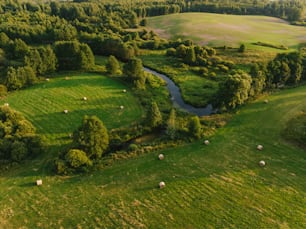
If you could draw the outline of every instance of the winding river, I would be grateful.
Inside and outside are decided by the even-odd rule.
[[[181,95],[179,87],[175,85],[175,84],[170,78],[163,74],[157,72],[146,67],[143,67],[145,71],[157,76],[161,78],[166,81],[168,90],[169,90],[171,96],[171,100],[173,101],[174,106],[178,107],[190,113],[200,116],[206,116],[211,114],[215,112],[214,111],[212,105],[210,104],[203,108],[198,108],[194,107],[189,104],[185,103]]]

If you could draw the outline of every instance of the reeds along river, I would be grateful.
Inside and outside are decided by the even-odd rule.
[[[175,84],[170,78],[163,74],[157,72],[146,67],[144,67],[144,71],[148,72],[152,74],[161,78],[166,81],[168,90],[169,90],[171,96],[171,100],[173,101],[174,106],[178,107],[190,113],[200,116],[206,116],[211,114],[215,112],[211,104],[210,104],[203,108],[198,108],[194,107],[189,104],[185,103],[181,95],[179,87],[175,85]]]

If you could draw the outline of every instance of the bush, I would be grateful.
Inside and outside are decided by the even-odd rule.
[[[1,84],[0,85],[0,97],[3,97],[7,95],[7,87],[5,85]]]
[[[73,168],[77,169],[83,166],[87,167],[92,166],[92,161],[89,159],[84,151],[77,149],[72,149],[70,150],[69,150],[65,157],[66,162]]]
[[[132,152],[130,151],[136,151],[138,148],[139,147],[135,144],[130,144],[128,148],[128,151]]]

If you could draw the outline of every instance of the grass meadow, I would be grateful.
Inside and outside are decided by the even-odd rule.
[[[306,39],[306,31],[304,27],[300,26],[294,26],[290,25],[285,21],[277,18],[262,16],[248,16],[234,15],[203,13],[184,13],[182,14],[173,14],[148,18],[148,23],[147,28],[153,30],[162,37],[174,39],[182,38],[183,39],[190,39],[199,44],[217,47],[222,46],[231,46],[236,47],[243,43],[252,48],[267,50],[272,50],[269,48],[251,45],[253,42],[260,42],[271,43],[277,45],[283,45],[292,49],[296,49],[298,44],[305,43]]]
[[[220,129],[210,139],[210,145],[204,145],[203,140],[178,147],[143,155],[138,158],[121,161],[99,171],[80,176],[58,176],[50,175],[43,170],[44,156],[33,161],[28,161],[19,168],[12,169],[0,176],[0,228],[306,228],[306,155],[304,150],[283,140],[280,136],[288,121],[297,114],[306,109],[306,86],[302,87],[281,91],[272,95],[267,95],[243,107],[226,126]],[[76,81],[65,80],[65,76],[55,78],[26,90],[9,95],[6,101],[14,108],[25,114],[34,124],[40,132],[52,136],[59,134],[66,135],[79,123],[84,113],[96,111],[108,127],[115,127],[119,124],[115,117],[120,117],[124,125],[142,116],[142,112],[134,98],[129,94],[121,95],[122,84],[95,74],[76,74],[72,77],[78,78],[78,87],[73,86]],[[124,103],[127,107],[126,116],[119,116],[117,106]],[[77,123],[72,125],[67,117],[78,114]],[[41,104],[45,96],[54,102],[49,106]],[[44,184],[39,187],[33,184],[37,178],[42,178]],[[166,188],[158,190],[158,184],[161,180],[166,183]],[[61,114],[64,107],[72,111],[68,115]],[[159,152],[166,156],[162,162],[157,159]],[[265,160],[266,167],[258,167],[259,160]],[[88,96],[89,100],[87,105],[80,99],[84,96]],[[256,148],[257,144],[262,144],[265,148],[260,152]],[[113,109],[113,115],[104,112],[108,109]],[[129,112],[129,106],[133,106],[133,111]],[[49,117],[42,120],[42,114]],[[270,100],[266,105],[264,99]]]

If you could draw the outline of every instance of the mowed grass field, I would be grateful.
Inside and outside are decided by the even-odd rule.
[[[100,118],[108,129],[126,126],[137,120],[142,118],[144,111],[139,102],[122,82],[104,76],[99,74],[85,73],[67,73],[51,78],[47,81],[39,83],[34,86],[27,89],[12,93],[6,98],[1,101],[4,103],[9,103],[10,107],[19,111],[25,115],[34,125],[39,133],[46,136],[46,138],[52,141],[67,137],[80,126],[84,115],[95,115]],[[128,91],[126,93],[122,92],[124,88]],[[63,110],[69,110],[66,115]],[[121,104],[125,109],[120,109]],[[86,101],[82,98],[87,97]]]
[[[262,16],[249,16],[203,13],[182,13],[148,18],[148,23],[147,28],[153,30],[162,37],[174,39],[180,38],[185,39],[190,39],[197,43],[204,45],[219,46],[231,46],[235,47],[242,43],[249,44],[260,41],[277,45],[283,45],[290,48],[296,48],[298,44],[306,42],[306,31],[305,27],[289,25],[286,21],[277,18]]]
[[[122,161],[98,171],[83,176],[51,176],[42,172],[38,167],[42,163],[39,159],[27,162],[22,167],[0,175],[0,228],[306,228],[306,156],[305,151],[281,139],[281,132],[289,120],[302,110],[306,111],[306,86],[285,90],[270,96],[266,96],[242,108],[224,128],[218,130],[216,134],[208,140],[212,143],[207,146],[201,141],[171,149],[155,152],[133,159]],[[8,101],[26,115],[43,132],[43,123],[24,108],[21,103],[17,104],[18,93],[9,96]],[[103,91],[114,90],[111,96],[121,98],[120,90],[107,80],[102,78],[111,85],[101,84]],[[104,116],[103,120],[109,126],[117,126],[114,116]],[[43,89],[43,84],[20,93],[28,93],[32,90],[51,91],[56,88]],[[59,106],[51,115],[60,114],[58,121],[66,116],[61,113],[63,107]],[[79,103],[83,93],[79,93],[68,104]],[[77,76],[80,80],[98,76],[85,74]],[[38,187],[33,184],[37,178],[42,178],[43,185]],[[158,189],[158,184],[161,180],[166,183],[166,189]],[[65,84],[64,78],[56,78],[54,84]],[[162,162],[156,158],[159,153],[165,153],[165,158]],[[265,160],[266,167],[258,167],[259,160]],[[264,146],[263,152],[256,150],[257,143]],[[72,128],[67,122],[67,129],[60,132],[70,132]],[[134,98],[131,97],[126,102],[132,105]],[[103,104],[110,104],[110,100],[105,100]],[[265,99],[269,100],[268,104],[263,103]],[[25,100],[26,95],[18,97]],[[110,106],[115,108],[121,103]],[[64,92],[59,91],[52,96]],[[73,109],[78,110],[79,104]],[[39,105],[33,102],[34,107]],[[51,123],[46,126],[51,128]],[[119,88],[124,86],[117,84]]]

